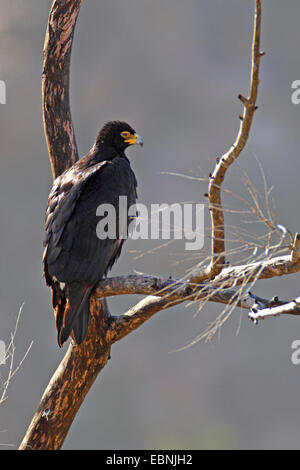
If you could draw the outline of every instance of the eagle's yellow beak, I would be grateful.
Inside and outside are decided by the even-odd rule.
[[[136,133],[135,134],[131,134],[128,138],[124,139],[124,142],[129,143],[131,145],[137,144],[141,146],[142,147],[144,143],[142,137]]]

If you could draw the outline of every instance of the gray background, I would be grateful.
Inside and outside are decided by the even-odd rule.
[[[132,149],[128,152],[139,181],[139,202],[158,202],[203,201],[207,184],[163,175],[160,171],[170,171],[206,177],[214,166],[215,158],[225,152],[236,137],[241,109],[237,93],[248,93],[253,2],[233,0],[90,0],[83,3],[76,28],[71,71],[71,103],[80,155],[88,151],[100,127],[108,119],[126,119],[144,136],[144,150]],[[300,422],[299,400],[300,368],[291,364],[291,343],[300,338],[300,320],[292,317],[266,321],[256,327],[249,322],[244,311],[240,333],[236,335],[241,312],[236,310],[223,328],[221,337],[210,344],[200,343],[182,352],[170,352],[189,343],[221,312],[220,305],[208,305],[193,319],[196,308],[182,306],[160,313],[141,328],[113,347],[111,360],[93,387],[77,416],[64,445],[64,449],[221,448],[299,448]],[[0,408],[0,438],[0,443],[19,444],[43,391],[64,353],[56,344],[56,332],[50,305],[50,294],[41,278],[41,265],[44,209],[51,184],[51,175],[42,126],[40,85],[43,40],[51,1],[27,0],[3,0],[0,9],[0,78],[7,84],[7,105],[0,105],[1,170],[0,175],[0,338],[8,341],[20,304],[25,303],[16,341],[16,363],[32,339],[34,343],[29,356],[10,386],[7,401]],[[262,61],[259,107],[247,147],[239,162],[255,183],[257,189],[263,196],[263,184],[255,155],[262,164],[269,184],[273,185],[279,221],[293,231],[299,230],[299,125],[300,107],[291,104],[291,83],[300,78],[299,31],[300,1],[263,0],[262,49],[268,53]],[[138,259],[134,250],[145,252],[160,242],[129,242],[112,274],[130,273],[135,270],[155,274],[180,276],[198,260],[196,252],[185,263],[175,264],[182,258],[183,248],[180,242]],[[266,296],[294,297],[299,293],[299,274],[285,278],[257,283],[254,292]],[[226,186],[244,196],[245,190],[240,182],[240,170],[236,164],[226,179]],[[120,313],[135,302],[136,298],[119,298],[109,302],[113,312]],[[5,366],[0,366],[2,376],[6,373]],[[256,233],[256,225],[247,228]]]

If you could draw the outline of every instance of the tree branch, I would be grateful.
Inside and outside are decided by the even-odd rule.
[[[256,323],[260,320],[264,319],[271,316],[275,317],[284,314],[296,315],[300,315],[300,297],[290,301],[280,301],[277,296],[271,300],[261,299],[260,297],[250,294],[250,296],[256,301],[248,315],[249,319]]]
[[[119,295],[144,295],[167,296],[171,300],[179,300],[182,298],[198,296],[198,300],[206,296],[208,291],[215,291],[217,296],[217,288],[228,289],[242,284],[245,285],[259,279],[269,279],[285,275],[293,274],[300,271],[300,259],[293,261],[293,255],[288,255],[258,262],[235,266],[226,268],[212,281],[199,284],[188,281],[160,278],[155,276],[143,275],[136,275],[118,276],[104,279],[99,282],[95,292],[95,296],[99,297],[109,297]]]
[[[224,217],[221,201],[221,187],[228,169],[238,157],[246,145],[249,135],[255,111],[257,108],[256,104],[259,84],[259,70],[260,60],[263,54],[260,50],[261,16],[261,0],[255,0],[255,8],[254,29],[252,49],[252,60],[251,77],[249,99],[239,95],[244,108],[243,115],[240,119],[240,126],[238,135],[235,142],[229,150],[217,162],[214,172],[210,175],[208,195],[209,207],[211,219],[212,233],[211,260],[209,265],[203,270],[193,272],[190,278],[192,282],[199,283],[207,279],[212,279],[221,272],[225,264],[225,240]]]
[[[75,163],[78,159],[78,153],[70,110],[69,91],[70,62],[74,31],[82,0],[65,0],[53,2],[49,17],[45,38],[43,54],[42,93],[43,118],[45,135],[48,148],[50,162],[54,179]]]
[[[235,266],[226,268],[212,281],[211,286],[217,287],[218,285],[224,288],[229,288],[246,283],[250,283],[255,280],[268,279],[285,275],[293,274],[300,271],[300,260],[299,258],[293,261],[293,255],[288,255],[286,256],[278,257],[253,263],[250,263],[246,265]]]
[[[107,333],[109,337],[108,342],[116,342],[140,326],[156,313],[167,308],[177,305],[185,301],[207,301],[231,305],[234,304],[242,308],[247,309],[251,308],[253,302],[249,296],[241,297],[239,293],[232,289],[226,289],[212,288],[204,283],[199,290],[199,284],[192,284],[188,282],[161,279],[153,276],[147,276],[132,275],[128,276],[122,276],[106,279],[100,282],[95,292],[95,296],[103,298],[108,296],[134,294],[149,294],[137,304],[126,312],[116,317],[110,317],[109,326]]]

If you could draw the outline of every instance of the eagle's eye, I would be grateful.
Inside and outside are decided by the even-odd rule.
[[[131,135],[131,133],[127,131],[123,131],[122,133],[121,131],[121,136],[125,139],[129,138]]]

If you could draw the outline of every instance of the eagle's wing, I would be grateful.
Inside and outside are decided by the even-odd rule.
[[[45,226],[46,232],[44,261],[46,280],[49,284],[53,276],[60,282],[67,283],[83,281],[89,285],[93,285],[102,278],[114,263],[120,254],[124,239],[118,238],[113,239],[107,238],[102,240],[97,237],[96,228],[100,219],[96,216],[97,207],[101,204],[111,204],[115,209],[118,222],[119,218],[119,196],[126,196],[129,208],[136,200],[136,179],[128,161],[121,157],[117,157],[110,161],[104,161],[82,171],[77,171],[73,168],[62,175],[55,183],[49,197]]]

